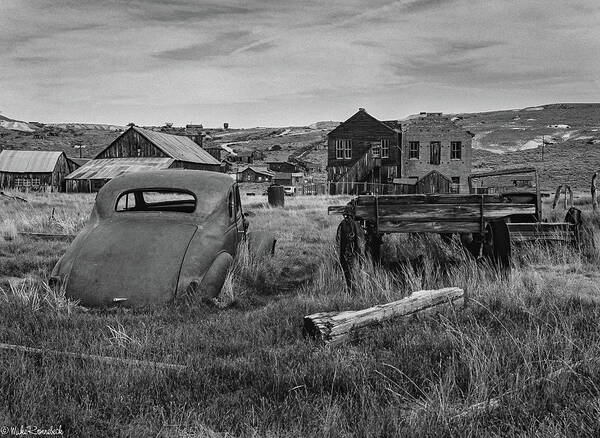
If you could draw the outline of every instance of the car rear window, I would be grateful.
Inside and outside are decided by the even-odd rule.
[[[142,189],[138,190],[134,190],[123,193],[118,197],[115,209],[118,212],[172,212],[191,213],[195,211],[197,202],[194,195],[186,191],[170,190],[155,190],[157,189],[147,190]]]

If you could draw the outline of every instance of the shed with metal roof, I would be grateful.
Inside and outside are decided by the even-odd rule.
[[[116,177],[126,173],[135,173],[172,168],[175,162],[174,158],[158,157],[134,157],[132,158],[108,158],[91,160],[81,167],[70,174],[66,178],[66,188],[67,192],[96,192],[107,182]]]
[[[212,156],[197,143],[185,136],[174,135],[142,128],[135,126],[131,126],[95,157],[95,159],[124,158],[170,158],[174,160],[172,167],[177,168],[216,171],[220,170],[220,161]]]
[[[78,164],[67,157],[64,152],[57,151],[2,150],[0,154],[0,189],[10,189],[40,191],[65,191],[65,176],[77,168]]]

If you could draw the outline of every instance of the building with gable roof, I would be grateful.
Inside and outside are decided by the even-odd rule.
[[[471,146],[473,134],[457,125],[453,121],[439,113],[421,113],[418,117],[402,122],[394,120],[388,121],[381,121],[367,113],[363,107],[358,112],[331,131],[328,135],[328,159],[327,164],[328,180],[332,185],[331,194],[337,193],[337,186],[343,187],[345,192],[357,192],[361,190],[372,190],[373,185],[385,184],[390,186],[395,181],[407,187],[391,190],[400,193],[408,193],[420,190],[437,193],[468,191],[468,177],[471,171]],[[416,184],[420,179],[427,176],[427,184]],[[437,186],[429,182],[433,180],[440,182]],[[365,189],[370,182],[371,188]]]
[[[65,176],[79,167],[77,163],[66,156],[64,152],[57,151],[2,150],[0,154],[0,188],[4,189],[65,191]]]

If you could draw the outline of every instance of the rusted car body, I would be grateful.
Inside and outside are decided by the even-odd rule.
[[[162,170],[121,176],[110,181],[98,192],[95,204],[87,226],[74,240],[51,274],[51,282],[64,288],[68,298],[79,300],[82,305],[90,307],[109,306],[117,304],[134,306],[167,303],[194,293],[211,299],[219,294],[240,242],[247,238],[248,223],[244,216],[237,184],[227,175],[214,172],[182,170]],[[275,239],[263,233],[255,238],[261,244],[274,250]]]

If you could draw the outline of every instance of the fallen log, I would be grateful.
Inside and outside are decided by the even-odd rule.
[[[456,286],[437,290],[423,290],[414,292],[409,296],[397,301],[372,307],[357,311],[325,312],[304,316],[304,332],[309,335],[327,344],[338,344],[348,339],[352,333],[360,329],[392,319],[410,316],[424,311],[439,310],[440,305],[462,306],[464,302],[464,291]]]
[[[35,240],[48,240],[69,241],[75,239],[75,235],[69,234],[58,234],[42,233],[22,232],[17,233],[22,236],[31,238]]]
[[[11,195],[0,191],[0,196],[15,200],[17,200],[23,202],[28,202],[27,200],[21,197],[15,195]]]
[[[65,357],[73,359],[78,359],[96,361],[111,364],[141,367],[150,367],[160,369],[170,369],[180,371],[187,370],[186,366],[182,365],[159,362],[103,356],[54,350],[36,348],[18,345],[0,343],[0,350],[16,351],[26,353],[47,356],[45,355],[52,356]]]

